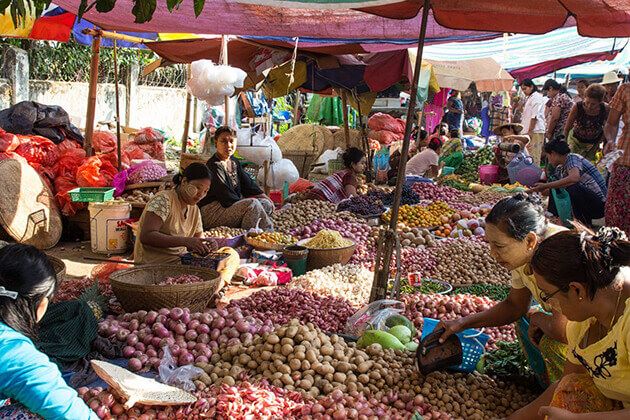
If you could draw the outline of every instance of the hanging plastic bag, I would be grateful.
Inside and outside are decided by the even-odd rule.
[[[572,209],[571,200],[568,192],[563,188],[558,189],[551,189],[552,197],[554,201],[558,216],[562,221],[565,226],[570,226],[569,222],[572,218]]]
[[[327,150],[322,153],[317,160],[314,165],[318,165],[312,172],[323,174],[328,174],[328,161],[338,159],[341,154],[343,153],[343,149],[339,148],[334,149],[336,150]]]
[[[113,179],[117,173],[117,171],[109,161],[103,160],[98,156],[92,156],[84,161],[82,165],[78,167],[76,175],[76,181],[79,187],[105,187],[111,185]]]
[[[385,322],[391,315],[401,314],[404,310],[404,303],[396,300],[378,300],[363,307],[348,319],[344,331],[347,334],[359,337],[366,329],[375,329],[386,330],[385,326]]]
[[[291,160],[287,159],[282,159],[281,161],[271,165],[267,181],[267,186],[273,189],[281,189],[286,181],[290,185],[299,179],[299,172]],[[259,171],[257,178],[260,184],[264,183],[264,171]]]
[[[175,386],[186,391],[191,392],[196,390],[196,387],[193,381],[201,375],[205,371],[190,364],[178,367],[178,363],[171,354],[168,346],[163,346],[163,356],[158,368],[160,380],[165,384]]]

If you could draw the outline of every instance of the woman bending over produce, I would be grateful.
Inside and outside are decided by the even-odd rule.
[[[523,419],[546,418],[550,420],[567,419],[630,419],[630,245],[624,233],[616,228],[602,228],[596,236],[588,232],[562,232],[544,241],[535,252],[531,264],[543,299],[567,317],[566,335],[568,340],[567,359],[562,380],[550,387],[536,400],[514,414],[514,418]]]
[[[517,336],[524,345],[529,363],[540,384],[545,387],[556,380],[561,374],[565,359],[566,343],[565,329],[566,319],[545,301],[536,283],[530,267],[530,261],[536,249],[541,241],[565,229],[548,223],[544,215],[544,209],[538,197],[521,193],[505,198],[496,204],[486,218],[486,238],[489,243],[492,257],[503,266],[512,272],[511,288],[507,299],[485,311],[459,319],[440,322],[446,331],[442,337],[443,340],[452,334],[468,328],[494,327],[510,324],[517,321]],[[533,297],[542,307],[529,308]]]
[[[214,136],[217,152],[208,160],[207,165],[212,175],[212,183],[207,194],[199,204],[201,211],[204,228],[209,229],[221,226],[248,229],[254,228],[260,219],[259,227],[266,230],[274,227],[271,217],[274,207],[272,202],[250,176],[244,171],[239,162],[234,156],[237,143],[235,133],[231,128],[224,126],[217,129]]]
[[[145,263],[179,263],[180,255],[188,250],[204,255],[216,248],[216,244],[202,238],[203,229],[200,211],[196,204],[205,196],[210,186],[210,173],[207,167],[200,163],[193,163],[184,170],[183,174],[179,174],[174,177],[175,189],[167,190],[158,193],[148,202],[139,222],[139,236],[134,249],[134,258],[136,262]]]
[[[342,157],[345,169],[338,172],[317,183],[314,187],[307,192],[305,199],[314,199],[326,201],[336,204],[345,199],[357,195],[358,180],[357,177],[365,172],[366,166],[366,160],[365,153],[359,149],[352,147],[345,151]]]
[[[54,270],[45,254],[31,246],[15,244],[0,248],[0,407],[4,405],[7,399],[11,399],[11,404],[23,406],[31,412],[47,419],[98,419],[97,415],[78,397],[77,392],[65,383],[57,366],[52,363],[46,355],[38,351],[31,340],[37,336],[37,324],[43,317],[57,285],[57,281]],[[8,417],[14,418],[15,412]]]

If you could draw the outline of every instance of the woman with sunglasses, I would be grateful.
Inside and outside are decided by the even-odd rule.
[[[78,396],[76,391],[68,386],[63,379],[58,367],[36,348],[32,341],[37,335],[37,324],[43,317],[56,288],[57,282],[54,270],[45,254],[31,246],[16,244],[4,246],[0,251],[0,408],[10,399],[12,405],[2,408],[0,414],[0,418],[16,418],[25,417],[24,408],[44,419],[99,419],[96,415]]]
[[[514,414],[514,418],[530,419],[546,417],[550,420],[573,419],[630,419],[630,245],[624,233],[616,228],[602,228],[597,235],[586,232],[562,232],[544,241],[535,252],[531,263],[537,283],[543,297],[566,316],[569,321],[566,328],[568,344],[567,361],[563,374],[588,374],[601,395],[588,398],[581,394],[584,405],[588,405],[601,398],[610,398],[610,406],[622,405],[623,409],[597,413],[577,414],[555,407],[549,407],[556,385],[551,386],[536,400]]]
[[[506,325],[516,322],[517,336],[524,345],[529,363],[540,385],[545,388],[561,375],[565,360],[566,338],[564,334],[566,319],[541,298],[540,290],[535,282],[530,266],[531,258],[540,242],[565,228],[548,223],[544,213],[544,209],[538,197],[520,193],[510,197],[504,198],[496,204],[486,218],[486,239],[489,243],[491,255],[501,265],[512,272],[511,288],[508,297],[488,310],[462,318],[448,321],[442,321],[440,326],[445,329],[442,340],[453,334],[469,328],[493,327]],[[532,297],[540,306],[531,307]]]

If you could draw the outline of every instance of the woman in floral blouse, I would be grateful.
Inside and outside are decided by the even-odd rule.
[[[547,102],[545,114],[546,122],[546,138],[548,141],[553,140],[557,137],[564,134],[564,128],[573,104],[572,100],[566,92],[566,89],[553,79],[550,79],[545,82],[543,89],[547,94],[549,101]]]

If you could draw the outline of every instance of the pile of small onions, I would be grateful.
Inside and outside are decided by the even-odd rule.
[[[244,316],[236,306],[229,309],[209,310],[202,313],[198,312],[192,313],[186,308],[161,309],[157,311],[140,311],[132,313],[126,313],[117,317],[109,316],[99,324],[98,334],[115,342],[125,344],[122,350],[123,356],[129,359],[128,366],[130,370],[135,372],[147,368],[157,369],[163,355],[163,349],[166,345],[180,366],[200,362],[207,362],[219,345],[226,343],[236,344],[252,342],[254,334],[271,331],[273,326],[271,320],[260,320]]]
[[[367,242],[371,232],[371,228],[366,224],[337,219],[328,219],[316,220],[306,226],[297,228],[291,231],[291,234],[301,239],[310,238],[314,236],[322,230],[333,230],[339,232],[342,237],[351,239],[356,243],[362,243]]]
[[[421,330],[424,317],[438,319],[450,320],[466,316],[484,311],[494,306],[496,302],[486,297],[482,297],[468,294],[445,295],[433,294],[417,294],[402,295],[401,299],[405,304],[405,316],[412,320],[417,328]],[[501,341],[512,341],[516,340],[516,333],[513,325],[505,325],[507,326],[484,328],[483,332],[491,336],[486,346],[488,350],[496,349],[496,342]]]
[[[186,284],[191,284],[201,282],[205,280],[195,275],[187,274],[182,275],[169,277],[157,284],[161,285],[165,285]]]
[[[367,269],[358,265],[350,264],[344,265],[340,264],[336,264],[320,269],[312,270],[301,276],[294,278],[292,282],[288,284],[289,287],[302,289],[320,294],[326,294],[349,300],[354,306],[362,306],[368,302],[373,280],[373,273]]]
[[[355,311],[350,302],[342,298],[330,296],[320,296],[305,290],[294,288],[276,288],[269,291],[265,290],[257,292],[246,298],[232,301],[228,306],[228,310],[239,310],[245,315],[279,324],[285,323],[294,318],[304,323],[312,322],[322,330],[328,332],[341,332],[344,328],[346,321]]]
[[[305,408],[304,414],[316,419],[331,418],[335,420],[367,418],[408,419],[415,411],[425,419],[451,419],[448,415],[434,411],[425,403],[422,395],[415,396],[411,393],[398,393],[391,391],[384,396],[380,400],[373,397],[367,397],[363,394],[353,390],[344,394],[340,389],[335,389],[331,394],[318,400],[315,404]]]
[[[426,182],[417,182],[412,185],[412,190],[416,192],[422,200],[438,201],[440,200],[449,203],[452,201],[457,201],[461,196],[468,194],[461,191],[447,186],[443,186]]]
[[[64,281],[60,281],[58,284],[58,288],[55,292],[53,299],[53,302],[59,302],[77,299],[84,293],[86,289],[94,285],[98,280],[88,277],[84,277],[77,279],[68,279]],[[98,284],[99,293],[104,296],[109,297],[113,297],[113,292],[108,278],[103,279],[99,279]]]

